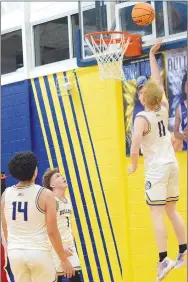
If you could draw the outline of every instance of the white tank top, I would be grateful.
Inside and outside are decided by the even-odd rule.
[[[172,145],[170,132],[168,130],[168,113],[167,109],[161,106],[157,111],[143,111],[138,113],[136,117],[142,117],[146,119],[149,125],[149,129],[147,133],[145,133],[142,140],[141,149],[144,157],[145,169],[147,169],[161,166],[161,165],[169,163],[176,161],[174,150]]]
[[[15,249],[28,249],[49,250],[51,249],[48,240],[46,223],[45,216],[45,212],[40,209],[38,205],[38,200],[41,193],[44,188],[40,186],[34,184],[22,188],[18,188],[15,186],[10,187],[5,190],[5,215],[7,224],[8,236],[8,250]]]
[[[73,243],[72,227],[71,223],[72,207],[70,199],[69,199],[66,197],[65,196],[63,200],[58,199],[60,198],[55,197],[57,205],[57,223],[59,231],[63,244],[64,245],[71,246]]]

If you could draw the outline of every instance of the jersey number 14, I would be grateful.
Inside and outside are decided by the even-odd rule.
[[[16,201],[12,203],[13,207],[12,216],[12,220],[16,220],[17,213],[23,213],[24,221],[28,221],[28,202],[16,202]],[[22,207],[22,204],[24,204],[24,207]]]

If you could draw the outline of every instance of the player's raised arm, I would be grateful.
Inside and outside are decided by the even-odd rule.
[[[152,80],[156,82],[156,83],[161,85],[162,89],[163,87],[161,80],[159,68],[157,62],[155,55],[156,53],[160,48],[162,40],[159,38],[158,40],[157,38],[156,44],[151,47],[149,57],[150,59],[151,75]],[[169,106],[168,101],[166,97],[164,90],[163,93],[163,97],[161,103],[167,110],[169,110]]]

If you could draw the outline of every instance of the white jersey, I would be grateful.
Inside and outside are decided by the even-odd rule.
[[[55,197],[57,206],[57,222],[58,228],[63,244],[64,245],[71,246],[73,243],[72,227],[71,223],[72,207],[70,199],[69,199],[66,197],[65,196],[63,200],[58,199],[60,198]]]
[[[46,250],[50,250],[50,246],[48,240],[46,223],[45,216],[45,212],[41,210],[38,204],[38,200],[41,193],[44,188],[34,184],[23,188],[19,188],[15,186],[10,187],[5,190],[5,203],[4,207],[8,233],[8,250],[17,249],[29,249]]]
[[[58,199],[60,198],[55,197],[57,206],[57,223],[62,242],[64,248],[69,250],[72,254],[68,259],[71,264],[75,270],[79,270],[80,268],[80,263],[78,255],[75,247],[74,240],[72,233],[71,217],[72,213],[72,207],[70,199],[66,198],[65,196],[63,200]],[[59,258],[52,246],[52,252],[54,264],[56,268],[57,273],[63,273],[63,269]]]
[[[148,123],[149,128],[147,133],[145,133],[142,140],[141,149],[144,157],[145,169],[147,169],[161,166],[162,165],[176,161],[174,150],[172,145],[170,132],[168,130],[168,113],[167,109],[161,106],[157,111],[143,111],[138,113],[136,117],[142,117],[146,119]]]

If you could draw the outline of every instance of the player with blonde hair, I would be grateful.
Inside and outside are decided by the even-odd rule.
[[[136,117],[134,124],[134,131],[132,139],[131,156],[131,165],[128,169],[129,174],[136,172],[139,155],[139,148],[141,147],[144,158],[145,174],[145,191],[146,201],[150,208],[151,216],[153,222],[156,241],[159,252],[159,258],[157,280],[158,281],[162,280],[171,269],[180,267],[186,263],[187,248],[186,233],[184,222],[176,209],[176,203],[179,197],[179,183],[178,179],[179,175],[179,168],[172,145],[170,132],[168,130],[168,116],[169,106],[160,78],[160,74],[155,56],[155,54],[160,48],[161,41],[159,38],[155,45],[151,48],[150,53],[151,76],[153,80],[143,83],[139,88],[139,98],[144,107],[144,111],[139,112]],[[172,225],[179,244],[179,254],[177,260],[175,262],[167,257],[167,231],[164,220],[164,213],[165,211]]]

